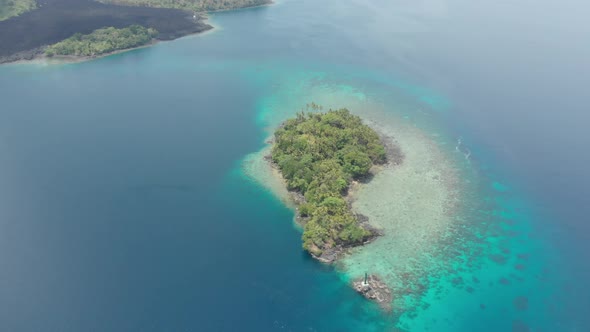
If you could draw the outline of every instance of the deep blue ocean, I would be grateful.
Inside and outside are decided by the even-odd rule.
[[[590,229],[589,120],[590,55],[588,5],[579,0],[510,2],[453,0],[279,0],[275,5],[210,15],[215,31],[82,63],[58,64],[13,64],[0,66],[0,331],[483,331],[590,331]],[[470,199],[481,202],[481,209],[471,212],[473,229],[488,225],[473,241],[486,248],[463,254],[475,262],[470,273],[481,276],[453,293],[443,293],[416,312],[384,313],[354,292],[341,272],[310,259],[301,249],[300,232],[292,223],[293,212],[262,186],[246,177],[242,168],[244,157],[263,148],[269,125],[275,125],[270,104],[295,108],[308,102],[302,92],[315,85],[377,98],[426,132],[435,130],[442,146],[470,157],[462,168],[478,191]]]

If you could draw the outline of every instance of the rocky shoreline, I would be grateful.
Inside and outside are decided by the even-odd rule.
[[[50,57],[44,54],[47,46],[40,47],[33,50],[23,52],[4,58],[0,56],[0,64],[7,63],[25,63],[37,61],[49,61],[57,63],[74,63],[92,60],[126,52],[152,46],[166,40],[155,39],[144,45],[130,48],[122,49],[98,55],[88,56],[64,55],[57,55]]]
[[[29,50],[18,52],[10,55],[4,56],[0,56],[0,64],[14,62],[27,61],[31,61],[43,57],[46,46],[42,46],[44,47],[39,47]]]
[[[360,278],[353,281],[352,285],[355,290],[366,298],[370,300],[375,301],[383,310],[390,311],[392,310],[392,305],[393,295],[391,289],[387,285],[382,279],[375,275],[366,275],[365,278]]]
[[[310,255],[315,259],[325,264],[333,264],[346,255],[350,249],[370,243],[383,235],[383,231],[369,224],[369,218],[353,210],[352,205],[355,200],[355,194],[363,183],[367,183],[384,167],[392,167],[399,165],[403,162],[404,156],[394,139],[378,132],[381,142],[385,148],[387,159],[387,164],[373,166],[368,176],[360,181],[353,181],[345,198],[348,205],[355,215],[360,226],[369,231],[373,235],[361,244],[353,246],[346,246],[338,245],[332,248],[323,250],[322,254],[318,256],[310,252]],[[388,285],[380,278],[376,275],[371,274],[367,276],[367,282],[362,278],[353,281],[351,286],[360,294],[366,298],[377,303],[383,310],[388,311],[392,309],[391,305],[393,298],[392,292]],[[294,191],[288,191],[289,197],[295,208],[295,222],[302,228],[310,218],[301,216],[297,207],[306,202],[305,198],[301,193]],[[273,172],[282,181],[286,188],[286,181],[282,176],[278,166],[274,163],[270,154],[266,154],[263,158]],[[274,140],[270,139],[267,144],[272,145]]]
[[[318,256],[311,253],[310,254],[313,258],[323,263],[330,264],[334,263],[346,253],[348,249],[355,247],[353,246],[348,246],[336,245],[338,246],[324,250],[321,255]],[[301,193],[294,191],[289,191],[289,197],[295,208],[295,217],[294,219],[297,224],[302,227],[306,224],[310,217],[304,217],[299,214],[298,206],[306,202],[305,198]],[[356,218],[361,226],[373,234],[369,239],[362,243],[362,245],[368,244],[383,234],[379,229],[378,229],[369,224],[369,218],[361,214],[355,213]],[[284,183],[284,180],[277,165],[273,162],[270,154],[266,154],[264,158],[271,168],[281,179]],[[349,207],[352,208],[352,204],[354,200],[352,193],[350,191],[349,194],[346,198]],[[358,182],[352,185],[354,186],[358,186]]]
[[[383,165],[376,165],[372,167],[368,176],[360,181],[353,181],[345,198],[350,209],[355,215],[360,226],[368,231],[373,235],[359,245],[365,245],[372,242],[378,237],[383,235],[381,230],[371,225],[368,217],[354,211],[352,205],[355,200],[355,193],[363,183],[367,183],[380,171],[382,167],[400,165],[403,161],[404,156],[399,146],[394,143],[394,139],[378,132],[381,143],[385,148],[387,158],[387,162]],[[347,250],[357,246],[346,246],[338,245],[332,248],[324,250],[319,256],[309,253],[313,258],[323,263],[329,264],[333,263],[346,254]],[[304,226],[309,218],[301,216],[297,207],[306,202],[305,197],[300,193],[296,191],[288,191],[290,201],[295,205],[295,222],[300,226]],[[278,166],[272,161],[272,157],[269,153],[263,156],[266,163],[268,163],[271,169],[286,187],[285,179],[282,176]],[[270,146],[275,142],[272,138],[265,142]]]

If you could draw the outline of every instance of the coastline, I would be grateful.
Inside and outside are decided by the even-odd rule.
[[[36,63],[51,64],[77,63],[90,61],[139,49],[150,47],[162,43],[192,36],[201,36],[209,34],[221,28],[210,21],[208,14],[212,14],[225,12],[245,10],[255,8],[269,6],[275,4],[275,1],[270,1],[264,4],[232,9],[227,9],[197,13],[200,17],[195,23],[195,27],[200,26],[202,29],[198,31],[179,31],[173,34],[168,33],[160,38],[155,38],[149,43],[140,46],[118,50],[98,55],[92,56],[58,55],[51,57],[45,56],[44,51],[50,45],[45,45],[31,49],[18,52],[8,55],[0,56],[0,65],[13,64],[32,64]]]
[[[160,43],[167,42],[186,37],[199,35],[204,35],[215,30],[217,27],[208,23],[206,17],[202,22],[206,23],[207,28],[198,32],[189,33],[172,39],[161,39],[155,38],[150,42],[140,46],[122,49],[98,55],[90,56],[62,55],[57,55],[50,57],[45,55],[44,51],[48,47],[47,45],[31,50],[22,52],[6,57],[0,57],[0,65],[17,64],[32,64],[36,63],[51,64],[78,63],[99,59],[135,50],[151,47]],[[13,56],[17,59],[12,60]]]
[[[136,47],[118,50],[98,55],[92,56],[59,55],[57,55],[50,57],[45,55],[44,52],[45,47],[33,50],[35,53],[32,58],[23,59],[7,62],[0,62],[0,65],[19,64],[33,64],[37,63],[48,64],[56,64],[77,63],[95,60],[98,59],[139,49],[150,47],[160,43],[162,41],[153,39],[150,43]]]
[[[353,180],[350,184],[344,199],[350,211],[356,218],[359,226],[373,234],[362,243],[347,245],[338,245],[332,248],[324,250],[320,256],[316,255],[312,252],[307,252],[311,257],[324,264],[337,266],[343,258],[357,250],[370,244],[385,235],[382,228],[377,227],[371,220],[356,207],[356,202],[365,186],[372,182],[377,175],[386,170],[394,169],[403,163],[404,156],[396,140],[384,132],[377,130],[367,121],[362,121],[378,133],[381,144],[385,147],[387,158],[385,164],[376,164],[372,166],[367,176],[359,180]],[[293,225],[301,232],[310,217],[302,217],[299,212],[299,205],[305,203],[305,199],[298,191],[287,190],[287,183],[278,166],[273,162],[270,152],[274,143],[274,138],[265,139],[265,146],[262,150],[247,157],[244,163],[244,169],[249,177],[255,179],[269,190],[294,212]],[[378,274],[366,272],[364,277],[354,277],[349,284],[355,291],[369,300],[375,302],[384,311],[389,313],[392,309],[393,291],[391,286],[386,283],[384,278]],[[258,173],[252,172],[258,169]]]
[[[248,155],[245,160],[243,166],[250,177],[257,180],[279,198],[287,206],[295,212],[294,221],[300,228],[304,226],[309,217],[301,217],[298,212],[298,205],[305,203],[305,199],[299,191],[288,190],[287,181],[283,176],[278,165],[272,160],[271,151],[275,142],[274,136],[270,135],[264,142],[266,146],[258,152]],[[365,241],[362,245],[368,244],[383,234],[369,222],[369,218],[356,209],[355,205],[359,192],[381,172],[387,169],[397,167],[403,163],[404,155],[401,148],[393,136],[376,127],[372,122],[362,118],[363,124],[375,131],[379,138],[379,142],[384,146],[386,158],[384,163],[377,163],[372,165],[368,173],[360,179],[352,179],[343,198],[352,213],[356,216],[358,224],[375,235]],[[324,263],[331,264],[338,260],[347,250],[360,245],[354,246],[338,247],[327,257],[314,255],[310,253],[314,258]],[[246,165],[257,165],[262,169],[265,174],[255,173]],[[281,123],[277,128],[283,125]]]
[[[362,188],[373,180],[375,176],[388,167],[395,167],[403,162],[403,155],[399,146],[397,146],[392,138],[387,136],[381,132],[376,131],[380,138],[381,143],[385,147],[387,159],[385,164],[374,164],[365,178],[360,180],[352,180],[346,194],[343,198],[346,202],[350,210],[357,220],[357,223],[363,228],[372,233],[372,235],[360,245],[349,245],[345,246],[339,245],[333,248],[325,250],[322,255],[318,256],[310,252],[309,254],[315,259],[326,264],[332,264],[336,262],[349,252],[350,249],[367,245],[383,235],[382,231],[371,223],[369,218],[356,209],[354,205]],[[275,183],[279,183],[283,186],[284,190],[280,195],[283,202],[295,212],[294,221],[301,230],[310,217],[302,217],[299,213],[298,205],[305,203],[305,199],[301,193],[287,189],[287,182],[280,171],[279,167],[272,160],[270,151],[274,143],[272,138],[266,141],[267,147],[264,149],[263,158],[270,176],[273,178]],[[276,190],[276,184],[272,186],[271,190]]]

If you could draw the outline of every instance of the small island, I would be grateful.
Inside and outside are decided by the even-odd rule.
[[[84,56],[89,57],[107,54],[117,51],[142,46],[150,43],[159,34],[155,29],[143,27],[139,25],[131,25],[130,27],[118,29],[113,27],[98,29],[89,34],[85,35],[78,33],[69,38],[55,44],[51,45],[45,49],[45,54],[50,57],[55,56]]]
[[[274,143],[271,154],[272,162],[279,170],[288,188],[293,194],[297,206],[298,218],[303,227],[303,248],[316,258],[324,262],[334,262],[345,248],[361,245],[376,237],[379,233],[366,223],[366,218],[354,213],[347,198],[349,189],[353,182],[365,179],[374,165],[384,164],[387,160],[385,148],[376,132],[362,122],[358,116],[352,115],[346,108],[322,113],[299,113],[295,118],[287,120],[274,134]],[[321,109],[318,105],[312,104],[313,109]]]

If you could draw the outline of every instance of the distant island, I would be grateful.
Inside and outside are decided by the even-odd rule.
[[[152,41],[171,40],[184,36],[209,30],[214,28],[205,22],[207,11],[228,10],[270,4],[272,0],[117,0],[104,0],[100,2],[91,0],[29,0],[0,0],[0,63],[32,59],[49,55],[62,55],[86,57],[103,55],[148,44]],[[115,29],[123,33],[136,25],[156,33],[148,41],[145,34],[135,28],[133,33],[141,42],[132,38],[123,41],[119,38],[107,37],[107,34],[116,34]],[[91,46],[80,44],[81,40],[90,42]],[[64,40],[65,44],[55,46]]]
[[[275,133],[271,156],[272,161],[279,170],[293,196],[297,206],[298,217],[303,227],[303,248],[316,258],[325,262],[333,262],[345,248],[360,245],[379,235],[363,218],[352,211],[347,195],[352,182],[366,179],[374,165],[384,164],[387,160],[386,151],[377,133],[362,122],[358,116],[352,115],[346,108],[322,113],[299,113],[296,118],[287,120]],[[312,103],[312,108],[318,109],[322,108]]]
[[[137,25],[133,25],[127,28],[117,29],[112,27],[96,30],[86,36],[79,33],[65,40],[49,46],[45,50],[45,54],[50,57],[56,56],[84,56],[88,57],[106,54],[125,49],[137,47],[151,43],[158,33],[155,29],[147,28]]]
[[[172,8],[188,10],[199,12],[206,12],[226,10],[259,6],[269,4],[273,1],[270,0],[100,0],[100,2],[113,4],[135,6],[141,6],[159,8]]]

